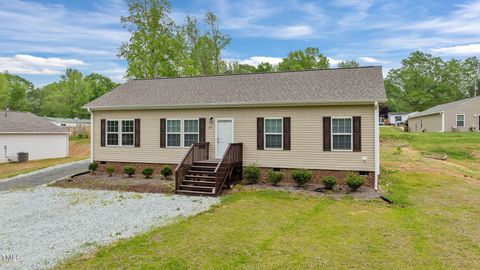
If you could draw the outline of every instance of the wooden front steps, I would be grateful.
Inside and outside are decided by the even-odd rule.
[[[218,164],[219,160],[207,160],[205,161],[196,161],[191,165],[189,170],[187,170],[186,174],[178,187],[177,193],[189,195],[206,195],[211,196],[215,195],[215,181],[216,175],[215,170]]]

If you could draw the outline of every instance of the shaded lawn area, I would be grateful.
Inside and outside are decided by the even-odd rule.
[[[414,149],[406,147],[399,154],[396,149],[397,138],[383,138],[382,159],[382,189],[395,203],[391,205],[379,200],[328,199],[274,191],[239,191],[224,197],[222,204],[197,216],[181,220],[177,223],[156,229],[134,238],[120,241],[112,246],[100,247],[95,253],[80,255],[58,266],[59,269],[278,269],[432,269],[447,268],[480,269],[480,180],[462,175],[455,163],[427,159]],[[445,143],[449,143],[450,135],[446,135]]]
[[[90,154],[90,139],[70,139],[69,148],[69,152],[70,156],[66,158],[59,158],[49,159],[30,161],[26,163],[4,163],[0,164],[0,180],[12,177],[21,174],[30,172],[52,166],[75,161],[80,160],[87,159]]]

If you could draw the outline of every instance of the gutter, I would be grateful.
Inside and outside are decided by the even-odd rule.
[[[263,103],[239,103],[211,104],[187,104],[165,105],[124,105],[102,106],[84,106],[84,108],[90,111],[93,110],[138,110],[161,109],[182,109],[205,108],[239,108],[246,107],[244,108],[255,107],[288,107],[311,106],[327,106],[350,105],[370,105],[379,101],[369,100],[362,100],[358,101],[344,101],[322,102],[313,102],[273,103],[269,102]],[[379,102],[386,102],[386,100],[382,100]]]

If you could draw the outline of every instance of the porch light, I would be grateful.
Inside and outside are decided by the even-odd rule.
[[[213,124],[213,122],[214,118],[212,117],[209,118],[209,123],[212,124]]]

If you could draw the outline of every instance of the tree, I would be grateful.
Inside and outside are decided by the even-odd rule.
[[[337,67],[340,68],[346,68],[359,67],[360,65],[357,61],[353,60],[345,60],[347,61],[343,61],[337,64]]]
[[[255,73],[256,71],[256,67],[251,65],[245,64],[239,64],[237,61],[229,63],[227,70],[227,73],[232,74],[242,74]]]
[[[121,25],[131,33],[129,41],[122,44],[119,50],[119,56],[128,62],[127,73],[127,77],[132,78],[153,78],[177,76],[180,72],[180,67],[182,48],[183,47],[181,35],[178,35],[178,29],[174,22],[169,16],[171,6],[167,0],[127,0],[130,15],[121,17]]]
[[[207,36],[213,41],[214,50],[212,51],[214,63],[215,73],[220,75],[222,65],[225,65],[221,59],[221,52],[231,43],[231,39],[228,35],[224,34],[219,31],[218,19],[216,15],[215,15],[209,10],[206,14],[204,21],[209,29],[207,32]]]
[[[93,73],[85,77],[85,80],[89,86],[90,90],[91,88],[92,96],[88,99],[92,100],[97,98],[101,96],[115,88],[121,85],[115,82],[114,82],[109,78],[101,75],[97,73]]]
[[[305,70],[317,68],[329,68],[329,61],[327,57],[320,53],[318,48],[308,47],[304,51],[300,50],[290,52],[286,58],[283,58],[282,62],[280,62],[278,66],[278,70],[282,71]]]
[[[0,73],[0,110],[6,109],[8,107],[9,93],[9,83],[7,78],[5,74]]]
[[[255,72],[271,72],[275,71],[275,67],[271,64],[267,62],[263,62],[259,64],[256,69]]]

